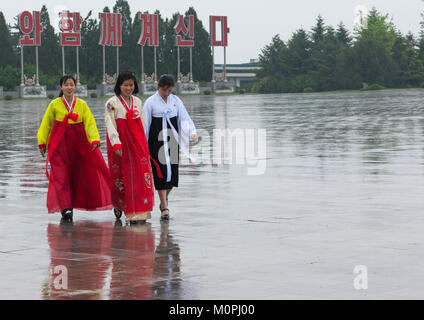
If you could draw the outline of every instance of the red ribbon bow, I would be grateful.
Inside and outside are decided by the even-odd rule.
[[[65,117],[64,121],[67,123],[69,122],[65,120],[70,119],[74,122],[76,122],[78,119],[78,114],[72,112],[68,114]]]
[[[127,112],[126,116],[127,120],[134,119],[138,118],[139,116],[139,112],[136,110],[132,109],[128,111]]]

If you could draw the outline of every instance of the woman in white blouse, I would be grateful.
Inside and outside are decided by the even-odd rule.
[[[160,199],[161,220],[169,220],[168,197],[172,189],[178,186],[179,148],[189,157],[190,156],[182,140],[186,142],[197,141],[197,135],[195,126],[186,109],[182,101],[176,96],[172,94],[174,87],[174,78],[169,75],[165,75],[160,78],[158,85],[158,91],[154,95],[147,99],[144,105],[145,125],[145,132],[148,142],[150,155],[159,165],[163,176],[162,180],[153,169],[154,184]]]

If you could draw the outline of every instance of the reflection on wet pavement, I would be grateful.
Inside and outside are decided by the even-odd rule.
[[[149,224],[133,227],[116,225],[113,212],[75,212],[73,225],[60,224],[60,215],[48,215],[45,205],[47,188],[45,162],[38,153],[36,133],[48,100],[28,100],[0,101],[0,253],[0,299],[317,299],[419,298],[423,296],[424,240],[423,196],[424,156],[424,90],[392,90],[379,92],[182,97],[197,126],[212,137],[212,129],[267,129],[266,171],[261,175],[247,175],[248,164],[204,164],[181,166],[180,187],[170,195],[171,220],[167,226],[160,223],[157,204]],[[103,106],[106,99],[86,99],[96,119],[105,153]],[[354,269],[359,265],[368,266],[369,290],[356,290],[353,285]],[[68,290],[61,289],[61,267],[68,271]],[[232,149],[227,146],[221,148],[225,157],[230,157]]]
[[[119,221],[114,224],[110,222],[99,223],[88,221],[87,222],[48,224],[47,233],[51,259],[49,283],[43,286],[48,289],[43,291],[42,299],[115,299],[124,300],[135,299],[139,300],[152,299],[179,299],[180,261],[178,245],[173,242],[172,237],[169,233],[167,223],[162,223],[160,229],[160,240],[156,248],[154,232],[150,223],[135,225],[124,225]]]

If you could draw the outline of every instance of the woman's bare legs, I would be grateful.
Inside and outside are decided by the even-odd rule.
[[[166,193],[166,198],[167,200],[170,193],[172,190],[173,189],[168,189]]]
[[[167,198],[168,190],[158,190],[158,194],[160,199],[160,206],[162,215],[164,215],[169,214],[169,210],[164,210],[162,209],[167,209]]]

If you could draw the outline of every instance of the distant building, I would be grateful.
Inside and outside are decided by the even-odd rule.
[[[256,79],[256,75],[255,71],[260,70],[260,65],[259,60],[255,59],[251,59],[249,63],[237,64],[227,64],[227,80],[235,84],[235,86],[242,87],[248,83],[253,81]],[[215,64],[214,69],[215,67],[215,73],[223,73],[223,64]]]

